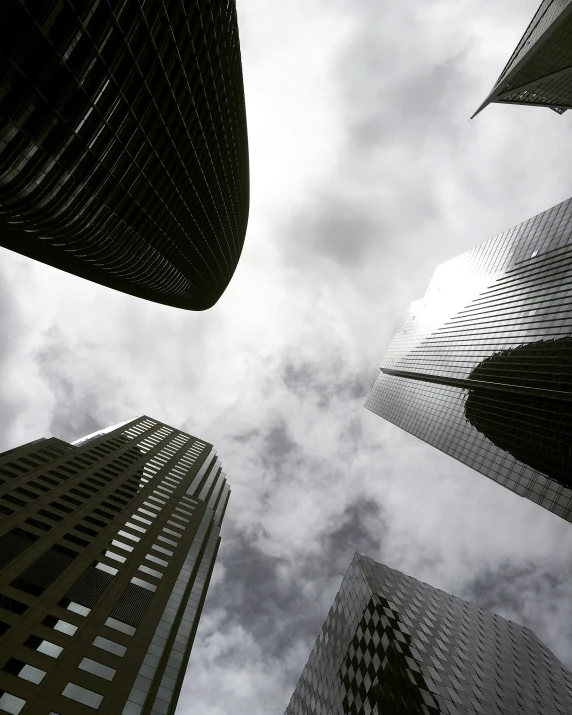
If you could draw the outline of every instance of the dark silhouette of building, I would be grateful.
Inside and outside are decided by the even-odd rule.
[[[509,453],[516,459],[571,489],[572,485],[572,337],[568,336],[555,340],[538,341],[494,354],[474,368],[469,379],[484,386],[469,388],[465,405],[465,417],[473,426],[499,448]],[[543,381],[535,380],[535,370],[541,375],[553,366],[558,383],[547,390]],[[503,391],[487,389],[489,384],[507,386]]]
[[[572,522],[572,200],[568,200],[438,267],[424,299],[412,303],[382,363],[380,375],[366,402],[367,408],[500,483]]]
[[[25,715],[78,715],[96,710],[107,715],[173,715],[175,709],[218,549],[220,528],[230,493],[213,446],[145,416],[102,431],[70,445],[55,438],[39,440],[0,455],[0,711]]]
[[[440,713],[447,715],[554,715],[572,712],[572,676],[528,628],[516,624],[362,556],[356,554],[347,572],[284,715],[429,715]]]
[[[491,103],[498,103],[548,107],[561,114],[572,106],[572,2],[568,0],[543,0],[532,21],[521,39],[490,94],[477,111],[474,116]]]
[[[22,2],[7,0],[0,9],[0,245],[89,280],[142,298],[185,309],[202,310],[211,307],[222,295],[236,268],[244,242],[249,210],[249,172],[247,133],[239,38],[234,0],[120,0]]]

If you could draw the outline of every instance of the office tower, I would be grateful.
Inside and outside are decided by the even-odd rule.
[[[447,715],[562,715],[572,712],[572,676],[530,630],[356,553],[347,572],[284,715],[428,715],[440,713]]]
[[[543,0],[535,15],[489,95],[473,116],[479,113],[490,103],[518,104],[522,105],[548,107],[561,114],[572,106],[572,0]]]
[[[0,245],[81,277],[139,297],[180,308],[202,310],[211,307],[221,296],[236,269],[244,241],[249,211],[249,168],[245,105],[235,0],[99,0],[26,2],[5,0],[0,7]]]
[[[220,542],[219,534],[230,491],[212,445],[144,416],[102,431],[70,445],[56,438],[38,440],[0,455],[0,511],[1,515],[0,558],[0,712],[28,715],[81,715],[98,711],[107,715],[173,715]]]
[[[572,521],[572,205],[570,199],[522,223],[437,268],[424,298],[411,304],[382,363],[381,372],[365,404],[367,408],[524,497],[530,499],[567,520]]]

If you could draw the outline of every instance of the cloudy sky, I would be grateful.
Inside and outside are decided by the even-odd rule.
[[[190,313],[148,303],[102,288],[0,249],[0,426],[0,450],[50,434],[70,441],[96,429],[144,413],[214,443],[233,489],[223,531],[223,542],[177,715],[282,715],[354,550],[530,627],[572,669],[572,526],[395,428],[361,407],[407,303],[422,296],[436,265],[572,195],[572,112],[561,116],[549,110],[495,105],[468,121],[493,84],[538,5],[538,0],[291,0],[238,0],[251,156],[251,213],[245,249],[234,279],[220,302],[207,313]]]

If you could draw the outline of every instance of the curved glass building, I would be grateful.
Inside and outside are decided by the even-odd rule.
[[[249,206],[249,163],[242,69],[235,3],[227,0],[89,0],[29,2],[6,0],[0,10],[0,245],[63,270],[138,297],[181,308],[204,311],[221,297],[237,266],[245,237]]]

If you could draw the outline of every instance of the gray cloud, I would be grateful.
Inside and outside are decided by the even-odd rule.
[[[419,150],[428,136],[439,137],[452,126],[456,134],[461,130],[458,114],[464,103],[472,101],[471,90],[466,81],[468,68],[471,60],[470,47],[475,41],[464,33],[451,34],[448,28],[431,25],[431,32],[438,34],[428,38],[423,15],[416,6],[384,8],[373,3],[364,3],[357,8],[357,29],[335,66],[335,74],[339,79],[343,110],[347,114],[351,131],[349,149],[353,152],[374,152],[384,145],[406,139],[413,139],[412,149]]]
[[[383,244],[383,237],[375,221],[368,213],[367,208],[349,202],[347,198],[334,194],[315,197],[316,204],[308,212],[297,217],[286,228],[287,234],[298,236],[300,241],[293,247],[296,257],[310,248],[325,259],[334,261],[347,269],[360,268],[371,244]]]
[[[336,522],[329,525],[331,530],[319,536],[319,553],[301,559],[295,563],[265,554],[241,534],[224,541],[219,559],[222,575],[208,602],[207,613],[224,613],[226,618],[218,625],[224,631],[237,622],[260,647],[267,658],[283,662],[285,653],[297,648],[308,656],[343,575],[356,550],[370,552],[379,550],[379,537],[371,533],[370,525],[384,520],[379,504],[374,501],[358,497],[353,503],[347,505]],[[292,689],[298,676],[298,670],[290,669],[284,674]],[[231,652],[227,657],[231,659],[236,656]]]
[[[271,426],[265,436],[262,447],[265,458],[269,460],[273,460],[280,462],[292,456],[299,448],[297,444],[290,437],[286,423],[282,421],[276,424]]]
[[[262,647],[268,657],[279,659],[292,642],[301,639],[307,647],[313,641],[324,616],[320,601],[316,601],[315,595],[304,591],[297,580],[291,581],[280,575],[280,567],[288,566],[284,560],[266,555],[253,545],[245,543],[243,538],[237,536],[221,555],[221,563],[224,568],[224,576],[219,588],[209,601],[209,609],[224,609],[229,623],[238,621]],[[299,564],[297,570],[306,581],[310,573],[324,577],[322,570],[324,562],[316,559],[314,563]]]
[[[341,517],[339,527],[327,536],[326,552],[342,573],[346,570],[355,552],[362,553],[377,553],[380,549],[381,542],[387,531],[386,518],[382,507],[377,501],[359,496],[354,503],[348,504]]]
[[[0,281],[0,313],[3,317],[0,321],[0,371],[3,375],[9,369],[18,352],[18,342],[23,330],[21,323],[21,315],[18,309],[18,302],[13,296],[8,282]],[[18,401],[11,384],[4,379],[0,387],[0,432],[4,435],[10,431],[19,410]]]
[[[537,568],[534,564],[519,566],[501,565],[493,571],[488,570],[478,575],[476,579],[467,585],[467,592],[474,601],[483,608],[493,611],[501,607],[508,612],[522,610],[522,605],[526,597],[527,592],[538,587],[536,580],[539,574]],[[556,578],[554,574],[543,574],[554,586]],[[522,586],[526,586],[524,592]]]
[[[329,408],[335,400],[352,400],[356,403],[365,398],[375,377],[374,370],[368,369],[358,374],[349,374],[344,368],[341,356],[328,355],[328,365],[319,369],[315,361],[296,362],[286,361],[283,367],[283,382],[285,387],[300,399],[315,399],[319,408],[324,409]]]
[[[434,0],[424,4],[241,1],[239,11],[251,148],[252,204],[248,237],[238,270],[222,300],[207,314],[184,313],[130,298],[2,252],[0,426],[6,447],[51,434],[69,439],[138,414],[147,413],[215,444],[232,489],[220,554],[191,659],[178,715],[281,714],[355,550],[526,624],[569,663],[572,586],[562,574],[570,573],[572,534],[570,526],[366,412],[361,405],[407,302],[422,296],[435,265],[572,194],[567,157],[572,146],[568,116],[537,110],[493,106],[471,123],[468,119],[502,66],[536,8],[537,0],[511,0],[500,6],[490,0]]]
[[[53,328],[47,332],[44,347],[38,352],[37,359],[41,374],[46,384],[55,397],[55,404],[49,427],[51,434],[67,441],[72,441],[97,430],[101,425],[103,416],[99,408],[100,399],[103,403],[110,401],[110,385],[106,383],[99,384],[99,390],[91,381],[77,382],[71,377],[75,372],[73,364],[78,357],[65,343],[65,338],[58,329]]]

